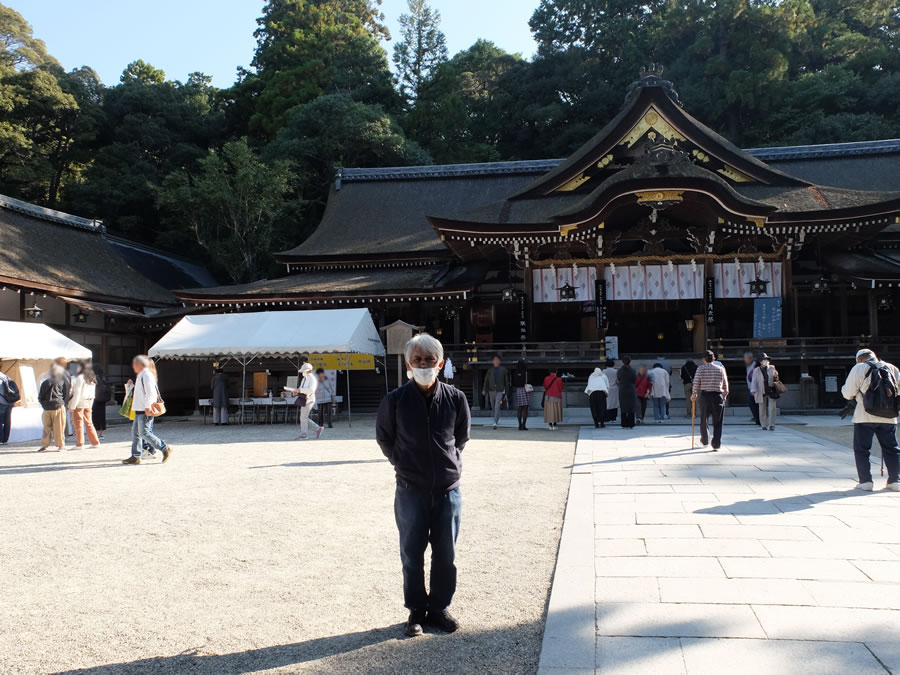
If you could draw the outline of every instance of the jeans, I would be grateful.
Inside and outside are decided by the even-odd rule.
[[[394,509],[399,536],[403,576],[404,604],[407,609],[441,611],[449,608],[456,589],[457,572],[455,564],[455,552],[461,516],[461,497],[459,487],[440,495],[432,495],[417,489],[398,479],[395,495]],[[426,592],[424,574],[424,552],[430,542],[431,549],[430,594]]]
[[[724,419],[724,397],[720,392],[706,391],[699,394],[697,402],[699,410],[701,442],[704,446],[710,442],[709,435],[709,418],[712,417],[712,435],[711,444],[713,449],[720,449],[723,423]]]
[[[0,405],[0,444],[4,444],[8,442],[11,431],[11,418],[13,406],[9,405]]]
[[[499,424],[501,416],[501,407],[505,394],[504,392],[490,391],[488,393],[489,400],[493,413],[493,422],[495,425]]]
[[[873,437],[877,437],[879,443],[881,447],[883,460],[888,472],[888,483],[893,483],[900,480],[900,451],[896,435],[896,425],[887,423],[854,423],[853,446],[859,479],[860,483],[872,482],[872,478],[870,462],[870,450],[872,445]]]
[[[168,448],[167,444],[153,433],[153,417],[148,417],[144,412],[136,412],[132,427],[132,444],[131,453],[134,458],[141,459],[142,445],[144,443],[148,444],[153,451],[163,451]]]
[[[760,417],[759,404],[754,400],[754,395],[748,391],[748,406],[750,410],[752,418],[755,424],[760,425]]]
[[[661,421],[665,419],[666,413],[666,403],[667,399],[664,397],[653,397],[654,413],[656,421]]]

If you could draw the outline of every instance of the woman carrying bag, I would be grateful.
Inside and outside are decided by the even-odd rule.
[[[544,420],[550,430],[558,430],[558,423],[563,420],[562,394],[564,387],[564,382],[560,377],[557,370],[550,373],[544,380],[544,398],[543,402],[544,414]]]
[[[759,406],[760,424],[762,430],[774,431],[777,412],[777,401],[781,394],[785,393],[786,387],[781,381],[777,370],[770,362],[768,355],[764,353],[759,358],[758,367],[754,370],[751,381],[751,392]]]
[[[316,391],[318,387],[318,379],[314,373],[313,365],[304,362],[299,371],[301,378],[298,389],[292,391],[293,395],[298,397],[297,404],[299,411],[299,420],[301,432],[296,440],[305,440],[309,438],[308,430],[310,425],[313,427],[316,439],[320,438],[324,429],[309,417],[316,403]]]

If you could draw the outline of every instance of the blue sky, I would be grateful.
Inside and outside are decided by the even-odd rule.
[[[184,80],[189,72],[201,71],[213,76],[215,85],[226,88],[234,81],[236,66],[249,65],[255,44],[252,36],[263,0],[45,0],[4,0],[5,4],[20,12],[33,27],[35,36],[45,41],[49,50],[67,70],[87,64],[96,70],[105,84],[116,84],[125,64],[140,58],[164,70],[169,78]],[[451,54],[469,46],[478,38],[490,39],[508,51],[530,56],[536,50],[527,23],[539,0],[431,0],[432,6],[441,11]],[[406,9],[406,0],[384,0],[382,8],[393,36],[398,34],[397,18]]]

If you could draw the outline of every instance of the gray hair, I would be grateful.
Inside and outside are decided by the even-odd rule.
[[[144,368],[149,368],[151,363],[150,358],[146,355],[138,355],[133,358],[133,363],[138,363]]]
[[[408,341],[405,347],[405,358],[407,363],[410,363],[414,352],[417,348],[422,350],[427,355],[436,357],[438,362],[442,361],[444,356],[444,351],[441,342],[432,336],[426,333],[422,333],[415,336]]]

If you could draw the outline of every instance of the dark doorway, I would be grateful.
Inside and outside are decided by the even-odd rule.
[[[680,309],[677,302],[629,302],[625,303],[610,303],[608,335],[618,337],[619,353],[666,354],[688,352],[692,352],[691,337],[686,328],[685,319],[691,316],[690,308]]]

